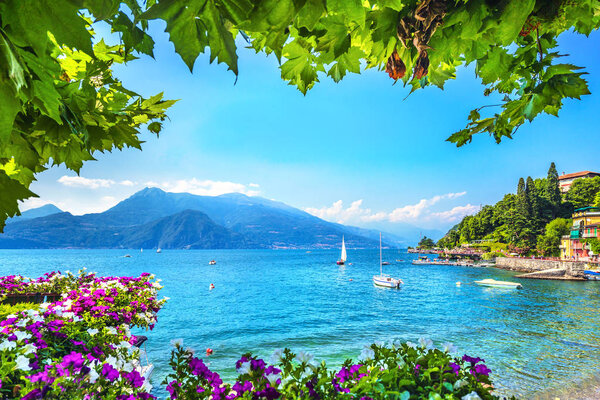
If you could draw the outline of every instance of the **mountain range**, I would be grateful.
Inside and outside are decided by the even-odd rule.
[[[310,249],[321,248],[338,248],[343,235],[349,248],[376,248],[379,244],[379,231],[359,228],[328,222],[286,204],[258,197],[251,197],[238,193],[232,193],[219,196],[200,196],[187,193],[169,193],[157,188],[145,188],[104,212],[75,216],[50,205],[27,211],[9,221],[0,237],[0,248],[161,248],[165,249],[292,248]],[[389,247],[406,247],[409,241],[401,236],[384,233],[384,244]]]

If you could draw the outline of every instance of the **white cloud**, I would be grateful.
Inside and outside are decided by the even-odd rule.
[[[422,216],[425,211],[442,200],[447,199],[454,199],[465,195],[467,192],[460,192],[458,193],[451,193],[435,196],[429,199],[422,199],[417,203],[413,205],[409,205],[394,209],[389,216],[389,220],[392,222],[402,222],[414,220]]]
[[[457,206],[449,210],[441,212],[432,213],[431,216],[439,219],[444,222],[457,222],[466,216],[474,214],[480,210],[480,206],[468,204],[463,206]]]
[[[151,181],[146,183],[147,186],[158,187],[166,191],[179,193],[181,192],[185,192],[198,195],[215,196],[235,192],[242,193],[251,196],[255,196],[261,193],[259,190],[255,190],[260,186],[254,183],[246,185],[244,184],[226,181],[201,180],[194,178],[191,179],[185,179],[168,182],[159,183]]]
[[[343,201],[339,200],[333,203],[331,207],[315,208],[305,208],[305,211],[322,219],[333,221],[340,223],[346,223],[353,220],[361,220],[368,221],[379,220],[380,214],[382,213],[373,214],[371,210],[362,208],[362,199],[352,202],[348,208],[344,208]]]
[[[108,188],[115,184],[115,181],[110,179],[91,179],[78,176],[67,176],[65,175],[58,179],[58,182],[66,186],[73,187],[86,188],[93,189],[104,188]]]
[[[119,184],[125,186],[135,186],[137,183],[130,180],[122,180],[124,181],[120,181]]]
[[[445,223],[455,221],[466,215],[471,214],[477,211],[478,207],[469,204],[465,206],[459,206],[447,211],[439,212],[431,212],[431,207],[444,200],[449,200],[458,198],[466,195],[466,192],[457,192],[438,195],[428,199],[422,199],[415,204],[399,207],[389,212],[373,212],[371,209],[362,207],[363,201],[362,199],[352,202],[350,206],[345,208],[342,200],[338,200],[328,207],[318,208],[305,208],[304,210],[309,213],[325,220],[334,221],[340,223],[346,223],[351,222],[361,224],[359,223],[378,222],[385,221],[394,223],[405,222],[429,221],[434,220]]]

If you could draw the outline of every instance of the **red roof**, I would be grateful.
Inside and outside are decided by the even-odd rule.
[[[600,173],[593,172],[591,171],[580,171],[582,172],[577,172],[563,175],[559,176],[558,180],[561,180],[573,178],[588,176],[589,175],[600,176]]]

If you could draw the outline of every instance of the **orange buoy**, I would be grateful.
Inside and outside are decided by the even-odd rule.
[[[213,350],[211,348],[207,348],[206,351],[206,355],[209,356],[213,354]]]

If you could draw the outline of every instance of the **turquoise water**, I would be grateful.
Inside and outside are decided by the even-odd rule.
[[[357,358],[363,345],[376,341],[397,339],[415,341],[421,336],[430,337],[438,346],[447,341],[453,342],[463,352],[483,357],[491,368],[499,393],[518,395],[523,398],[550,398],[556,394],[565,400],[600,371],[600,282],[521,281],[525,288],[520,291],[479,287],[467,284],[457,288],[455,281],[468,282],[483,278],[510,279],[513,273],[495,269],[446,266],[418,266],[409,264],[415,256],[393,250],[384,250],[384,259],[393,263],[384,270],[406,282],[401,290],[380,289],[372,285],[371,276],[378,273],[379,253],[375,250],[349,251],[349,266],[337,267],[338,251],[245,250],[140,252],[131,250],[0,250],[0,275],[21,274],[34,277],[51,270],[77,270],[83,266],[102,275],[138,275],[143,272],[155,273],[165,287],[160,293],[171,298],[161,312],[155,330],[146,334],[150,339],[147,346],[149,358],[155,365],[155,394],[162,396],[166,393],[159,383],[167,373],[171,339],[183,337],[184,343],[202,354],[208,346],[215,350],[209,359],[210,367],[228,379],[235,377],[234,364],[241,353],[250,352],[267,357],[277,348],[289,347],[295,350],[307,350],[334,366],[349,357]],[[217,259],[217,266],[208,266],[208,260]],[[211,282],[217,287],[209,291]]]

